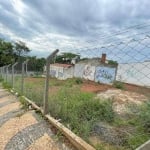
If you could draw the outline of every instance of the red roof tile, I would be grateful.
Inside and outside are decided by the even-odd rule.
[[[56,63],[54,64],[50,64],[53,66],[61,67],[66,68],[72,67],[74,65],[68,64],[64,64]]]

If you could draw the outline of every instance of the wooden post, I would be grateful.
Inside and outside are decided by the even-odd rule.
[[[49,87],[49,83],[50,69],[50,64],[52,60],[59,51],[60,50],[55,50],[52,54],[47,57],[46,66],[46,77],[45,82],[44,97],[44,114],[47,114],[48,112],[48,99]]]

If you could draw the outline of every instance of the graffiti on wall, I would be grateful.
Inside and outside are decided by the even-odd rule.
[[[95,68],[94,66],[86,65],[84,68],[83,74],[83,78],[89,80],[94,80]]]
[[[100,67],[96,67],[95,80],[96,82],[105,83],[111,83],[115,80],[115,76],[116,68],[105,67],[103,66],[98,66]]]

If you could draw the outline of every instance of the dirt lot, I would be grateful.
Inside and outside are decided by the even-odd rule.
[[[113,86],[104,84],[100,84],[90,81],[84,81],[81,87],[81,90],[86,92],[90,92],[97,93],[105,91],[109,89],[115,89]]]
[[[83,80],[83,83],[80,85],[81,91],[97,93],[106,91],[110,89],[117,89],[111,85],[102,84],[96,83],[92,81]],[[135,85],[129,84],[124,83],[124,88],[123,90],[127,91],[134,92],[145,95],[145,96],[150,97],[150,88],[143,87]],[[50,80],[51,89],[54,89],[52,90],[57,91],[57,89],[60,89],[60,87],[66,85],[66,83],[69,81],[58,80],[53,78],[51,79]],[[32,83],[36,86],[39,85],[43,87],[43,86],[45,82],[45,78],[26,78],[25,81],[26,82],[33,84]],[[70,80],[69,83],[71,80],[70,78]],[[72,84],[74,84],[73,82]]]
[[[97,93],[106,91],[112,89],[117,89],[111,85],[101,84],[90,81],[84,81],[81,87],[81,90],[87,92],[92,92]],[[150,88],[143,87],[135,85],[124,83],[124,87],[123,89],[124,91],[128,91],[137,93],[142,94],[148,97],[150,97]]]

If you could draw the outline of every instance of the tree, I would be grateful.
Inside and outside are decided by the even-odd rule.
[[[71,60],[76,57],[79,57],[80,59],[80,55],[78,55],[73,53],[67,52],[69,53],[63,53],[57,56],[56,57],[55,62],[58,63],[71,63]]]
[[[13,47],[12,43],[4,41],[3,39],[0,39],[0,66],[6,65],[14,62],[14,54]]]
[[[43,70],[43,68],[46,63],[46,59],[44,58],[36,58],[36,56],[32,56],[34,57],[28,57],[29,60],[28,65],[28,69],[29,71],[33,71],[42,72]]]
[[[30,50],[26,45],[24,42],[20,41],[16,42],[15,41],[14,46],[15,52],[16,54],[19,58],[19,60],[21,56],[25,56],[23,55],[27,53],[30,52]]]
[[[24,54],[28,53],[29,52],[30,52],[29,48],[27,47],[25,43],[20,41],[18,42],[13,43],[5,41],[6,40],[0,39],[0,66],[2,66],[14,63],[20,59],[20,60],[24,61],[26,58],[25,59]]]

